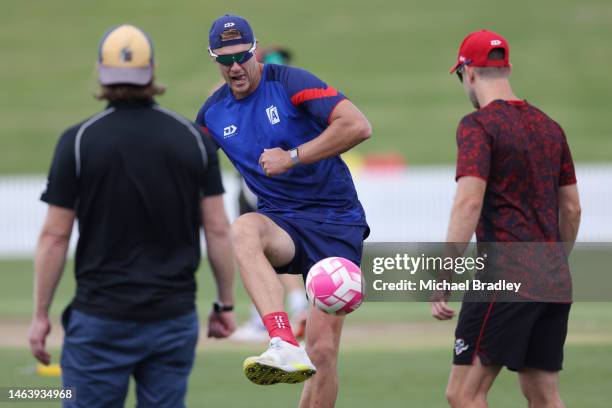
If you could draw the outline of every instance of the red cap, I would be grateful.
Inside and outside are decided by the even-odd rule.
[[[487,30],[481,30],[472,33],[465,37],[459,49],[457,63],[451,68],[450,73],[455,72],[461,65],[466,64],[477,67],[509,67],[509,47],[505,38],[498,34]],[[500,48],[505,51],[504,59],[500,60],[489,60],[488,56],[491,50]]]

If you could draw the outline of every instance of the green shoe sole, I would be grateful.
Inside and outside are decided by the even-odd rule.
[[[295,365],[296,371],[289,372],[257,361],[257,357],[249,357],[244,362],[243,367],[243,371],[246,377],[252,382],[259,385],[271,385],[281,383],[294,384],[304,382],[313,376],[317,371],[308,367],[297,364]]]

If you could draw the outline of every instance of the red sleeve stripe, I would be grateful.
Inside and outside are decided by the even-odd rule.
[[[305,89],[297,93],[291,97],[291,101],[294,106],[297,106],[303,103],[314,99],[318,99],[326,97],[332,97],[338,95],[338,91],[329,85],[326,89],[318,88]]]
[[[205,126],[200,126],[200,128],[207,136],[211,136],[210,135],[208,128]]]

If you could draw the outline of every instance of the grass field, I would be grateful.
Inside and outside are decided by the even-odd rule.
[[[220,75],[205,54],[208,29],[213,18],[230,11],[250,18],[261,46],[280,44],[289,46],[296,55],[295,64],[313,72],[349,96],[367,114],[375,131],[372,139],[356,149],[362,152],[399,152],[411,164],[451,163],[455,155],[455,127],[462,116],[472,110],[455,77],[447,74],[462,38],[469,32],[483,27],[502,32],[510,42],[515,92],[546,111],[564,126],[576,161],[612,161],[612,141],[609,119],[612,103],[609,73],[612,57],[606,40],[612,37],[612,3],[608,0],[553,0],[497,2],[478,0],[451,2],[340,0],[335,1],[227,0],[223,2],[188,0],[173,2],[166,0],[106,0],[101,2],[29,0],[4,3],[0,15],[0,89],[0,174],[46,173],[57,138],[65,128],[102,109],[103,104],[93,99],[98,40],[109,27],[128,21],[150,32],[156,45],[157,80],[169,88],[159,103],[192,119]],[[445,407],[444,390],[450,364],[454,322],[433,322],[428,305],[423,303],[367,303],[347,320],[340,363],[341,389],[337,407]],[[612,303],[576,303],[572,310],[564,370],[561,375],[562,393],[568,407],[589,408],[609,407],[612,396]],[[264,346],[202,340],[191,382],[187,405],[195,407],[296,407],[301,386],[256,387],[244,380],[240,368],[244,356],[261,352]],[[0,259],[0,386],[59,386],[59,379],[33,375],[34,362],[27,348],[27,328],[31,312],[32,274],[30,261]],[[61,330],[56,320],[74,291],[72,263],[68,264],[52,309],[54,328],[51,345],[54,361],[58,361]],[[491,394],[491,407],[524,407],[514,374],[503,371]],[[198,311],[203,322],[215,295],[209,269],[204,265],[198,273]],[[248,315],[248,301],[238,282],[237,315],[242,321]],[[0,407],[45,407],[43,403],[6,404],[0,399]],[[133,388],[128,406],[133,406]]]
[[[411,163],[451,162],[454,158],[454,130],[459,119],[471,109],[454,76],[447,75],[462,37],[469,32],[484,27],[501,31],[510,40],[516,93],[545,109],[565,127],[577,161],[609,161],[612,156],[612,141],[608,117],[612,101],[607,68],[612,62],[605,39],[612,37],[612,4],[607,0],[554,0],[498,2],[475,0],[449,3],[391,0],[381,3],[366,0],[312,1],[248,0],[218,2],[145,0],[90,2],[67,0],[52,2],[39,0],[23,2],[6,2],[0,15],[0,47],[3,52],[0,77],[3,96],[0,100],[0,173],[46,172],[55,142],[63,129],[102,108],[91,96],[95,88],[94,66],[99,38],[109,26],[129,21],[149,31],[155,41],[159,80],[168,86],[168,93],[160,100],[164,105],[192,118],[219,76],[205,54],[208,28],[215,17],[229,11],[249,17],[262,46],[279,43],[290,46],[297,56],[295,64],[311,70],[345,93],[367,114],[373,125],[375,138],[358,148],[364,152],[398,151]]]
[[[389,351],[344,351],[340,357],[341,387],[337,407],[379,407],[384,408],[415,407],[424,408],[445,406],[444,389],[448,372],[450,352],[442,349],[428,350],[400,349]],[[217,350],[213,352],[200,352],[191,378],[187,406],[199,407],[264,408],[297,406],[301,386],[283,385],[263,388],[250,384],[243,376],[239,368],[246,354],[239,352]],[[610,375],[609,365],[611,348],[600,346],[568,346],[566,366],[561,376],[562,394],[568,407],[590,408],[609,407],[612,392],[609,387]],[[60,386],[59,379],[34,377],[19,371],[29,361],[27,351],[0,350],[0,358],[10,369],[0,368],[0,384],[43,386]],[[524,406],[515,375],[504,370],[493,388],[490,400],[491,408],[513,408]],[[40,403],[30,404],[18,403],[12,405],[16,408],[45,407]],[[134,406],[132,397],[126,406]]]
[[[337,407],[437,407],[444,406],[443,392],[450,365],[453,322],[434,322],[429,315],[428,305],[423,303],[366,303],[359,311],[347,318],[340,362],[341,389]],[[612,303],[576,303],[572,311],[565,366],[561,379],[564,398],[568,406],[594,408],[607,407],[612,395],[609,385],[612,372]],[[281,386],[261,388],[252,385],[241,376],[240,365],[245,356],[261,352],[263,346],[238,344],[225,341],[206,341],[202,339],[192,377],[188,399],[188,406],[235,407],[295,407],[301,387]],[[31,264],[26,261],[0,261],[0,275],[3,283],[0,287],[0,386],[59,386],[59,379],[35,376],[32,372],[34,363],[27,349],[25,331],[31,309]],[[503,371],[491,394],[491,407],[511,407],[523,406],[514,373]],[[206,263],[199,271],[199,313],[204,317],[213,298],[213,286]],[[69,265],[61,282],[52,311],[54,321],[71,296],[73,288],[72,265]],[[245,317],[248,303],[243,291],[239,287],[237,304],[241,320]],[[52,343],[54,361],[58,361],[59,352],[56,341]],[[46,405],[18,403],[15,407],[41,407]],[[53,332],[62,333],[56,322]]]

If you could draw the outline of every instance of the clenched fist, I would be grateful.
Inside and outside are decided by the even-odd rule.
[[[264,172],[267,176],[276,176],[284,173],[293,167],[293,164],[290,156],[290,152],[277,147],[272,149],[264,149],[264,150],[259,159],[259,163]]]

